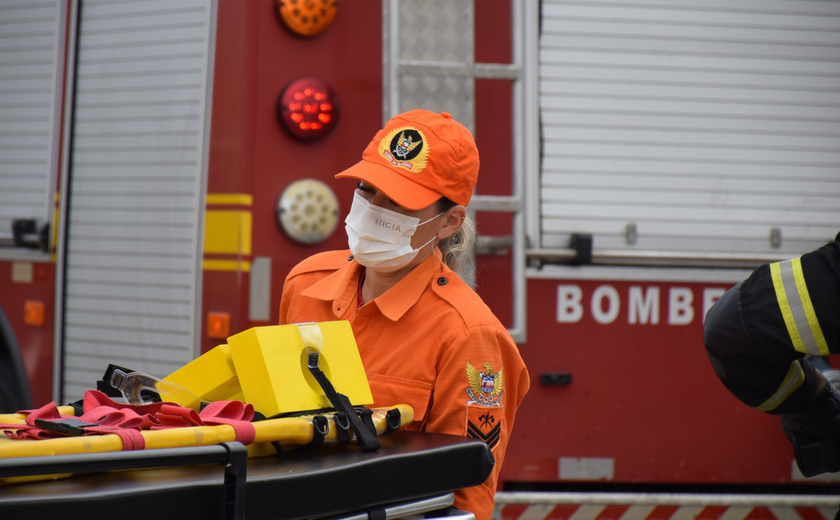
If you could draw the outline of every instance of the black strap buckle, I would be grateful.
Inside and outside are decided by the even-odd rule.
[[[76,419],[71,418],[58,420],[49,420],[37,418],[34,421],[35,425],[46,430],[64,434],[70,436],[82,436],[87,431],[84,429],[101,426],[99,424],[89,423]]]
[[[349,432],[350,428],[350,420],[344,412],[336,412],[334,415],[334,423],[335,423],[338,440],[339,443],[344,443],[350,440],[351,437]]]
[[[324,438],[329,432],[329,421],[325,416],[319,415],[314,416],[312,421],[313,433],[313,440],[307,445],[314,447],[323,444]]]
[[[401,424],[401,411],[397,408],[389,409],[386,415],[387,422],[386,423],[386,434],[390,433],[400,428]]]

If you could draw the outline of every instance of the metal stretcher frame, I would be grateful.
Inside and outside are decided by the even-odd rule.
[[[35,518],[88,519],[103,511],[122,520],[140,519],[199,518],[203,520],[233,518],[293,520],[326,517],[357,517],[368,510],[368,517],[394,518],[397,513],[411,510],[405,502],[418,501],[436,509],[451,503],[451,491],[480,484],[490,475],[495,461],[490,450],[483,442],[457,436],[399,431],[382,437],[380,451],[364,454],[353,445],[292,450],[286,458],[272,457],[244,459],[239,443],[199,448],[186,448],[37,458],[41,468],[26,470],[34,459],[0,459],[0,476],[65,472],[96,471],[101,473],[77,474],[62,480],[0,485],[0,518]],[[155,469],[109,472],[105,470],[146,467],[150,465]],[[41,458],[66,467],[51,466]],[[399,507],[385,507],[396,502]]]

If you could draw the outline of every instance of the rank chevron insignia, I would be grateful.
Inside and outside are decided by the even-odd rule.
[[[467,360],[466,365],[466,370],[469,386],[466,390],[470,398],[467,404],[476,404],[487,407],[501,407],[500,399],[502,393],[503,379],[503,368],[500,368],[498,372],[494,372],[491,363],[483,363],[484,372],[473,367]]]
[[[500,438],[501,428],[501,421],[491,428],[489,432],[485,433],[481,431],[480,427],[476,426],[472,421],[468,421],[467,436],[483,441],[492,449],[498,442]],[[482,419],[482,425],[486,423],[486,421]],[[492,419],[492,415],[488,417]]]

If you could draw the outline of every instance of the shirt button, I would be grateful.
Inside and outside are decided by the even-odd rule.
[[[438,284],[441,285],[446,285],[447,281],[447,278],[443,277],[439,277],[437,281]]]
[[[347,259],[347,261],[350,261],[354,259],[354,255],[350,255]]]

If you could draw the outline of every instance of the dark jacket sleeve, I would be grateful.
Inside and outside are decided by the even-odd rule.
[[[807,354],[840,353],[840,233],[834,242],[792,261],[761,265],[748,278],[725,293],[708,312],[704,328],[704,341],[713,369],[726,387],[744,403],[774,414],[794,413],[812,399],[816,389],[817,377],[815,370],[805,358]]]

